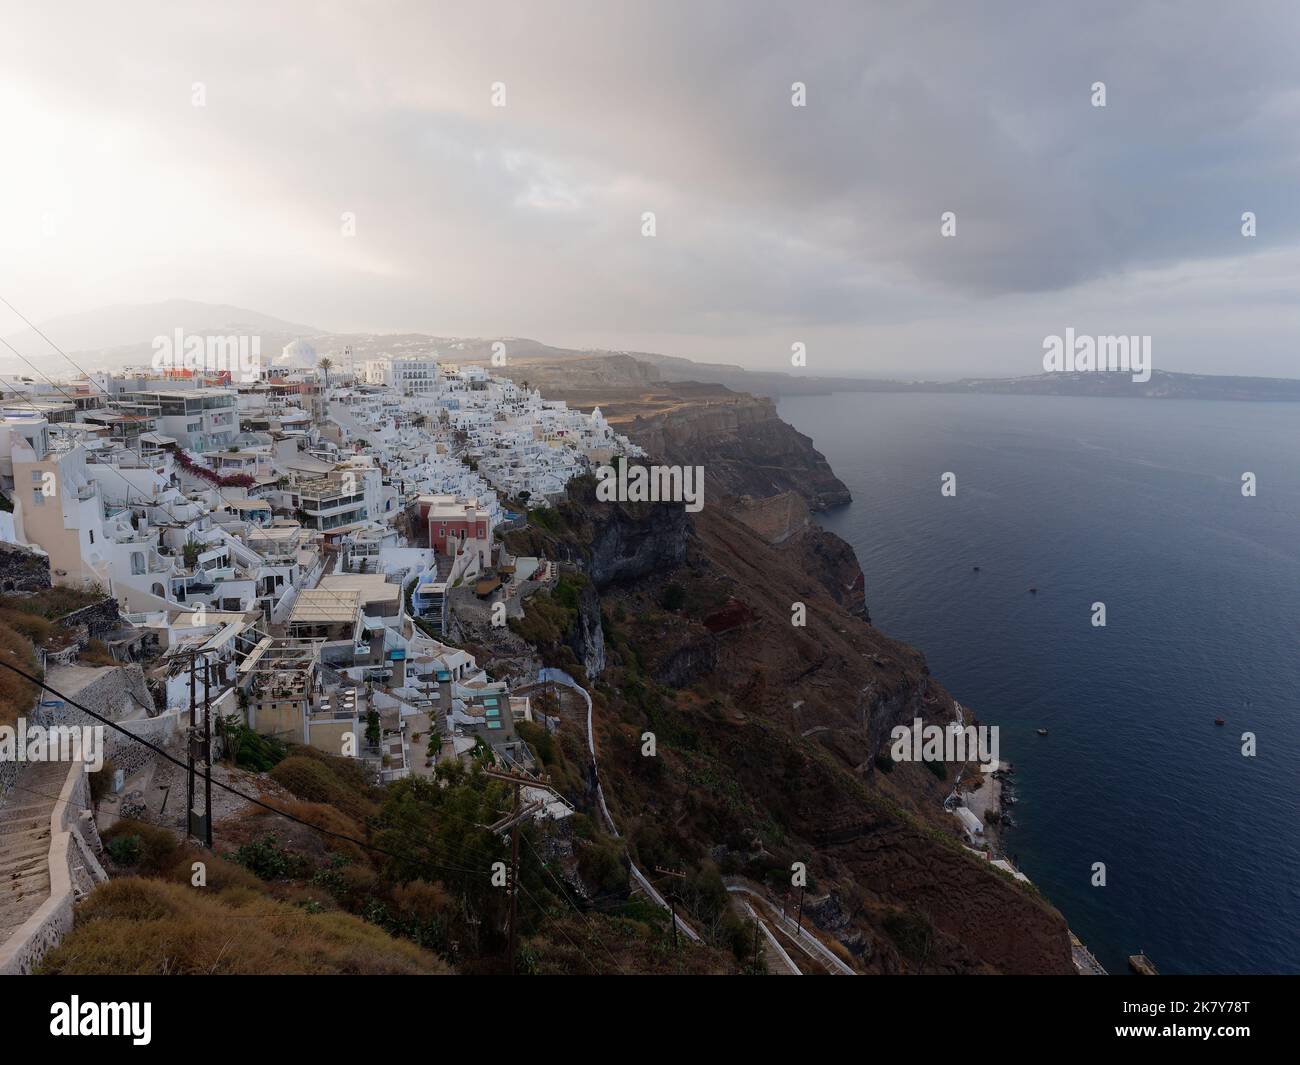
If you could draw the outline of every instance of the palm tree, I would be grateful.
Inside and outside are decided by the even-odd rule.
[[[328,390],[329,386],[329,372],[333,364],[331,359],[326,355],[319,360],[319,368],[324,372],[324,381],[325,389]]]

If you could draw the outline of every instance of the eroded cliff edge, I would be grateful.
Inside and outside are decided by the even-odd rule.
[[[803,498],[813,512],[849,503],[852,496],[810,439],[779,418],[773,399],[731,392],[720,387],[669,409],[619,420],[617,427],[655,456],[671,464],[704,465],[707,483],[712,490],[735,497],[769,498],[790,491]]]
[[[585,675],[594,694],[601,777],[610,806],[642,866],[715,864],[724,875],[785,887],[792,862],[806,861],[813,877],[811,917],[838,938],[863,972],[1073,973],[1066,921],[1035,890],[1004,876],[963,848],[941,803],[952,784],[919,765],[882,766],[890,729],[918,717],[937,724],[952,720],[953,698],[930,677],[922,654],[870,627],[862,594],[863,576],[850,545],[817,527],[807,509],[823,490],[767,473],[779,447],[792,451],[807,441],[798,469],[826,463],[804,436],[778,429],[757,404],[727,404],[736,410],[694,409],[687,400],[622,426],[657,459],[718,468],[701,514],[687,515],[680,506],[597,503],[590,481],[576,482],[551,531],[531,529],[514,546],[567,559],[595,592],[582,594],[568,640],[547,650],[557,663]],[[642,737],[650,731],[658,738],[658,756],[642,756]],[[806,608],[806,627],[790,624],[796,602]],[[752,452],[760,468],[747,476],[741,470]]]

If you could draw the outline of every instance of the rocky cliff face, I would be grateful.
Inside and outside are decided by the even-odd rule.
[[[800,552],[803,566],[808,573],[814,576],[835,601],[849,613],[870,623],[870,617],[865,599],[865,578],[852,546],[838,536],[814,524],[810,526],[792,546]]]
[[[682,507],[665,507],[629,504],[607,504],[591,508],[592,522],[584,568],[599,590],[620,582],[640,579],[670,570],[685,559],[689,527],[688,516]]]
[[[860,568],[850,546],[808,520],[788,500],[755,507],[754,500],[794,491],[790,480],[811,477],[820,456],[774,426],[771,404],[752,402],[655,416],[636,436],[658,461],[705,466],[719,488],[693,517],[677,505],[598,503],[590,485],[575,484],[547,543],[534,548],[571,562],[589,578],[567,646],[591,675],[601,778],[609,805],[639,863],[694,866],[715,861],[722,873],[785,888],[792,862],[805,862],[816,883],[814,914],[867,972],[1068,973],[1073,971],[1066,922],[1035,891],[1004,877],[964,849],[942,801],[952,786],[922,766],[899,764],[886,773],[878,763],[895,724],[950,722],[955,702],[931,677],[921,654],[869,626]],[[777,464],[781,442],[795,449],[798,471],[746,470],[751,455]],[[643,757],[640,737],[648,730],[658,737],[657,757]],[[795,603],[804,606],[804,625],[792,624]]]
[[[646,416],[639,416],[617,427],[652,455],[671,464],[705,466],[706,489],[732,496],[770,497],[786,491],[796,492],[815,511],[850,502],[850,493],[809,439],[779,418],[773,400],[718,390],[713,397]]]
[[[595,679],[603,672],[606,662],[605,646],[600,611],[600,599],[594,586],[589,584],[584,586],[580,594],[577,621],[568,635],[568,644],[583,666],[588,678]]]

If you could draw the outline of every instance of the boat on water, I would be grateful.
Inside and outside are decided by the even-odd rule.
[[[1215,720],[1215,726],[1221,726],[1225,725],[1225,719],[1221,717],[1217,717]]]
[[[1048,729],[1044,727],[1039,727],[1036,731],[1039,736],[1048,736]]]
[[[1037,590],[1036,586],[1030,586],[1028,590],[1030,594],[1035,595],[1037,594]]]

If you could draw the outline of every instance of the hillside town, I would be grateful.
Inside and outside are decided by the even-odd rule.
[[[586,414],[483,368],[441,360],[435,352],[354,361],[330,359],[299,339],[252,373],[169,367],[86,374],[68,381],[28,376],[0,378],[0,487],[13,509],[0,514],[1,593],[49,587],[83,595],[93,616],[66,647],[38,650],[49,686],[121,723],[140,738],[176,741],[191,721],[235,722],[258,735],[360,760],[376,783],[435,774],[439,765],[478,758],[526,772],[537,768],[515,725],[536,720],[529,694],[511,691],[510,677],[495,678],[448,636],[456,604],[497,626],[523,613],[526,598],[558,581],[556,560],[510,555],[501,536],[562,495],[572,478],[639,449],[611,430],[598,409]],[[113,798],[144,795],[158,760],[115,733]],[[28,918],[17,886],[0,904],[0,941]],[[81,715],[57,699],[42,699],[35,718],[46,724],[79,722]],[[564,803],[542,800],[537,816],[566,816]],[[10,786],[21,767],[6,760],[0,785]]]

